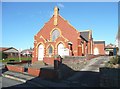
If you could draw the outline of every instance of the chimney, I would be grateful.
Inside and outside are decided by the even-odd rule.
[[[55,25],[59,24],[57,23],[58,21],[57,17],[58,17],[59,12],[59,8],[56,6],[54,9],[54,25]]]

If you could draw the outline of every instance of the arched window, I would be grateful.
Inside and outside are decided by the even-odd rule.
[[[52,41],[54,41],[59,37],[60,33],[56,28],[52,33]]]
[[[48,50],[48,54],[51,55],[52,55],[53,50],[52,46],[49,46]]]

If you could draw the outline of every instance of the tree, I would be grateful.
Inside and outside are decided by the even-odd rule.
[[[5,59],[9,56],[8,55],[2,52],[0,52],[0,59]]]

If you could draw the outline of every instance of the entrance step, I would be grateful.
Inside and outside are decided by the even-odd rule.
[[[46,65],[42,62],[44,61],[38,61],[34,63],[32,64],[34,65],[38,65],[36,64],[41,65]]]
[[[54,67],[50,65],[45,65],[43,61],[37,61],[35,62],[30,66],[29,67],[37,68],[50,67]]]

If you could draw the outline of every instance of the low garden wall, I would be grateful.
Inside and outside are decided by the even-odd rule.
[[[62,63],[70,68],[75,71],[80,71],[80,70],[84,65],[86,57],[84,56],[76,56],[78,57],[72,56],[67,56],[62,59]],[[63,70],[64,70],[64,69],[63,68]]]
[[[40,69],[29,67],[28,70],[28,74],[32,75],[33,76],[40,77],[46,79],[58,79],[58,75],[57,71],[52,68],[53,69],[47,68],[40,68]]]
[[[80,71],[80,69],[84,67],[86,63],[85,61],[77,60],[71,60],[67,61],[69,60],[65,60],[63,61],[62,62],[62,63],[75,71]]]
[[[90,54],[86,55],[86,59],[89,60],[93,58],[99,57],[101,55],[97,55]]]
[[[16,72],[20,72],[23,73],[24,71],[24,67],[15,65],[6,65],[7,70]]]
[[[41,68],[41,70],[40,77],[46,79],[58,79],[58,71],[56,70],[53,69],[55,68]]]
[[[95,55],[89,54],[85,56],[65,56],[62,60],[63,65],[64,64],[75,71],[79,71],[88,63],[90,59],[94,58],[99,57],[99,55]],[[88,60],[88,61],[87,62],[87,60]]]
[[[40,74],[40,69],[34,68],[29,67],[28,70],[28,74],[32,75],[33,76],[39,76]]]
[[[43,59],[44,63],[51,65],[55,64],[54,63],[54,58],[52,57],[44,57]]]

